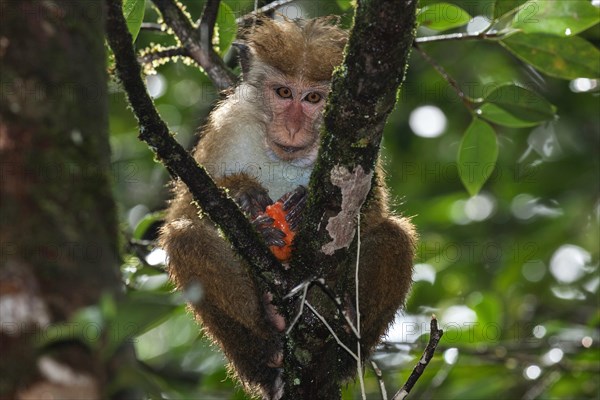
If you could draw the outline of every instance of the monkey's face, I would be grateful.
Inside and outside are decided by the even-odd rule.
[[[281,80],[267,81],[263,87],[266,107],[270,114],[266,132],[266,143],[270,152],[277,158],[298,165],[312,165],[316,159],[318,147],[319,128],[322,121],[322,112],[329,89],[327,85],[296,80]]]

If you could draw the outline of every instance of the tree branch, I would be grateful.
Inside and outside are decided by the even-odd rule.
[[[340,252],[335,252],[333,256],[326,256],[320,248],[332,239],[326,229],[327,221],[324,216],[338,214],[341,208],[342,198],[340,189],[332,183],[332,174],[338,165],[352,172],[360,166],[365,173],[373,171],[377,159],[384,126],[388,115],[395,105],[397,91],[404,78],[407,61],[414,38],[416,1],[410,0],[395,1],[391,0],[361,1],[357,9],[354,23],[347,47],[347,54],[343,65],[336,70],[332,82],[332,90],[325,113],[320,153],[310,180],[310,193],[302,226],[296,237],[296,258],[292,260],[292,271],[306,271],[318,276],[340,264]],[[298,282],[307,278],[299,275]]]
[[[198,30],[202,41],[201,43],[204,48],[212,48],[212,42],[214,30],[214,27],[216,23],[218,12],[220,0],[207,0],[204,8],[202,14],[200,21],[198,25]]]
[[[205,21],[205,25],[200,27],[200,29],[195,29],[192,23],[179,6],[172,0],[153,0],[153,2],[159,10],[165,23],[172,29],[184,48],[186,49],[189,55],[197,64],[203,68],[207,75],[212,81],[216,88],[223,90],[233,86],[236,80],[235,75],[226,66],[223,61],[214,50],[211,41],[216,15],[213,17],[215,2],[218,9],[219,0],[212,0],[207,3],[205,9],[210,11],[209,16],[201,18],[201,24]],[[209,32],[209,35],[202,35],[200,30]]]
[[[438,328],[437,320],[435,316],[432,316],[430,327],[430,338],[425,350],[417,365],[414,368],[406,383],[403,386],[392,398],[392,400],[402,400],[406,398],[414,386],[417,381],[421,376],[432,358],[439,342],[443,334],[443,330]]]
[[[245,259],[261,279],[256,279],[260,287],[280,296],[284,295],[283,288],[274,284],[273,279],[283,268],[260,239],[247,219],[233,200],[226,193],[214,183],[207,173],[174,138],[158,114],[141,79],[141,71],[132,44],[132,38],[128,31],[121,9],[121,0],[107,0],[108,7],[107,30],[108,41],[115,55],[117,72],[140,126],[140,139],[148,144],[172,175],[177,176],[188,186],[195,200],[206,214],[221,228],[238,253]]]
[[[186,48],[181,47],[172,46],[174,47],[162,48],[155,50],[154,49],[142,52],[138,58],[138,61],[142,64],[148,64],[152,63],[156,61],[163,62],[163,60],[167,60],[173,57],[189,57]]]

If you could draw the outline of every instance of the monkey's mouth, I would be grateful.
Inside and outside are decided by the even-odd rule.
[[[298,152],[305,149],[305,147],[299,146],[286,146],[279,143],[275,141],[272,142],[278,147],[278,148],[282,150],[286,153],[291,154]]]

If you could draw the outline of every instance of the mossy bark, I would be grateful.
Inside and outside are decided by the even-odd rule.
[[[117,217],[110,185],[110,154],[108,133],[106,58],[103,41],[104,6],[100,1],[75,1],[1,0],[0,51],[2,90],[0,109],[1,208],[0,261],[2,320],[0,335],[3,355],[0,370],[0,398],[17,398],[16,392],[24,393],[50,381],[39,368],[40,358],[48,354],[33,347],[33,340],[45,334],[47,325],[67,321],[79,308],[97,303],[104,293],[117,293],[120,289]],[[107,376],[97,356],[78,344],[67,344],[52,348],[52,358],[68,368],[91,378],[86,392],[71,392],[102,396],[100,390],[104,385]]]
[[[328,255],[321,249],[333,239],[326,229],[328,218],[338,214],[342,208],[342,197],[340,188],[332,183],[332,175],[341,168],[351,173],[361,169],[367,174],[374,171],[386,118],[395,105],[397,92],[404,79],[408,58],[415,34],[416,0],[374,0],[359,1],[343,65],[335,71],[332,83],[332,91],[325,113],[320,155],[310,180],[310,195],[301,229],[295,239],[296,249],[290,272],[290,281],[298,283],[316,277],[332,277],[329,283],[343,300],[346,294],[353,299],[353,294],[348,292],[352,285],[353,270],[349,268],[349,256],[356,247],[356,243]],[[350,372],[339,366],[348,365],[349,356],[332,338],[327,329],[306,310],[304,316],[288,337],[285,355],[285,399],[334,399],[340,397],[340,380]],[[341,327],[341,321],[330,299],[323,295],[311,298],[311,303],[324,314],[342,340],[351,338]],[[287,311],[294,312],[291,303]],[[294,314],[287,316],[290,321]]]

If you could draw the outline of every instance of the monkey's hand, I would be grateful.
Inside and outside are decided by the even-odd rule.
[[[302,211],[305,208],[307,191],[305,187],[299,185],[299,187],[283,196],[276,202],[266,208],[264,213],[253,220],[253,224],[262,235],[271,250],[278,260],[285,262],[290,259],[292,250],[291,245],[295,235],[295,231],[301,221]]]
[[[278,201],[283,202],[283,210],[286,214],[285,218],[291,230],[295,231],[298,227],[302,219],[303,211],[306,205],[308,191],[305,186],[300,185],[294,190],[283,195]]]
[[[286,234],[280,229],[274,225],[275,219],[269,215],[265,213],[260,215],[251,221],[256,230],[261,234],[267,246],[272,247],[282,247],[286,244],[284,240]]]
[[[235,196],[235,200],[243,211],[253,220],[260,216],[267,206],[272,205],[273,203],[266,190],[260,187],[250,187],[245,190],[240,190]]]
[[[301,222],[302,212],[305,208],[307,195],[307,189],[303,186],[298,186],[296,189],[283,195],[276,203],[271,203],[264,208],[264,212],[260,213],[251,221],[255,228],[262,236],[268,246],[273,246],[282,247],[291,242],[291,238],[284,239],[295,231]]]

